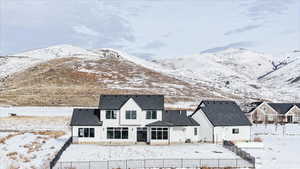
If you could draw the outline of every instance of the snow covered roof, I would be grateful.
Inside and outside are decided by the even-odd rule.
[[[286,114],[294,105],[295,104],[289,103],[269,103],[270,106],[276,111],[280,114]]]
[[[102,121],[100,121],[100,113],[99,109],[75,109],[74,108],[70,126],[102,126]]]
[[[146,126],[199,126],[199,123],[198,123],[192,118],[188,116],[187,115],[185,110],[165,110],[162,115],[162,121],[157,121],[149,124]]]
[[[212,124],[214,126],[251,126],[251,124],[247,117],[246,117],[244,112],[242,112],[239,106],[233,101],[223,101],[207,100],[203,100],[199,105],[195,112],[190,116],[193,116],[200,109],[202,110],[208,119]]]
[[[163,110],[164,108],[164,96],[162,95],[101,95],[100,98],[99,108],[103,110],[118,110],[131,98],[144,110]]]

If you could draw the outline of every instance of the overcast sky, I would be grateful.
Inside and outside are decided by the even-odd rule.
[[[90,0],[0,0],[1,4],[0,32],[0,54],[4,55],[16,53],[27,50],[62,44],[69,44],[86,48],[114,48],[138,56],[147,58],[162,57],[170,57],[195,54],[205,51],[215,51],[231,47],[238,48],[246,48],[271,54],[288,51],[300,48],[300,5],[299,0],[205,0]]]

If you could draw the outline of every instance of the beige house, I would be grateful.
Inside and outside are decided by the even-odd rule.
[[[296,123],[300,122],[300,104],[288,103],[272,103],[262,102],[259,104],[248,113],[248,118],[254,123]]]

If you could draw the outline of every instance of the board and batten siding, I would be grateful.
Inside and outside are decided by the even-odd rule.
[[[201,133],[200,132],[200,126],[184,126],[182,127],[171,127],[170,130],[170,143],[184,143],[188,140],[195,143],[196,142],[200,141],[200,137]],[[194,131],[195,127],[197,130],[197,135],[194,135]]]
[[[241,141],[246,141],[251,139],[251,127],[249,126],[218,126],[214,127],[214,142],[221,142],[224,140]],[[235,134],[233,133],[233,129],[238,129],[239,131],[239,133]]]
[[[213,140],[213,126],[207,118],[201,109],[200,109],[191,117],[195,120],[200,124],[198,133],[200,142],[201,141],[208,142],[212,142]]]

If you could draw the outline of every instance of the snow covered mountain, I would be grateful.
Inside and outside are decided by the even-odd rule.
[[[202,53],[197,55],[180,57],[173,59],[164,59],[155,61],[173,70],[173,74],[181,75],[182,77],[189,78],[194,81],[202,81],[225,92],[231,92],[244,97],[249,97],[266,100],[277,101],[300,101],[300,84],[299,80],[300,72],[300,52],[296,51],[283,54],[280,56],[274,56],[262,53],[255,52],[245,49],[236,49],[231,48],[215,53]]]
[[[111,49],[102,49],[88,50],[69,45],[59,45],[41,49],[33,50],[10,56],[0,57],[0,104],[27,105],[96,105],[100,93],[157,93],[167,95],[167,103],[182,103],[183,101],[195,106],[196,102],[204,98],[229,98],[241,101],[257,100],[286,101],[300,101],[300,87],[300,52],[296,51],[277,57],[244,49],[228,49],[214,53],[203,53],[191,56],[186,56],[169,59],[162,59],[151,61],[136,57]]]

